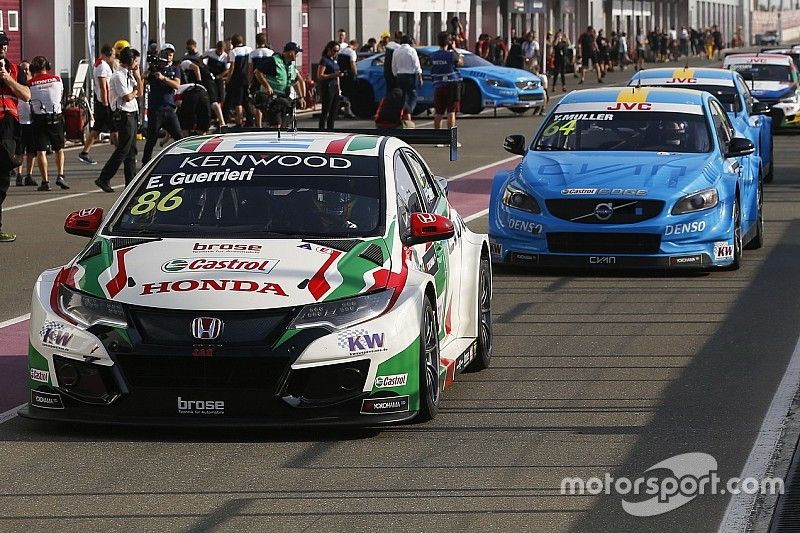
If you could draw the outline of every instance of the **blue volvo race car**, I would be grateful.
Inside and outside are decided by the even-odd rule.
[[[539,77],[525,70],[494,65],[479,56],[460,49],[464,63],[458,70],[463,80],[463,90],[460,107],[463,114],[478,114],[485,108],[506,107],[517,113],[523,113],[530,108],[544,105],[544,90]],[[379,53],[357,62],[357,77],[354,96],[351,100],[353,112],[361,118],[370,118],[374,115],[378,102],[385,96],[386,88],[384,73],[384,53]],[[415,115],[434,106],[433,96],[434,92],[430,69],[431,65],[429,55],[440,48],[433,46],[416,48],[423,72],[424,85],[418,89],[418,100]]]
[[[504,148],[524,157],[515,170],[499,172],[493,180],[489,212],[490,251],[493,262],[544,266],[689,267],[694,268],[727,267],[735,270],[740,264],[745,243],[756,249],[763,245],[762,182],[753,143],[736,131],[719,101],[709,93],[683,89],[611,87],[570,92],[549,114],[528,148],[522,135],[507,136]]]
[[[743,133],[755,146],[755,154],[761,158],[761,171],[765,182],[771,182],[774,174],[771,108],[768,104],[755,100],[741,75],[734,71],[711,68],[655,68],[637,72],[628,83],[629,86],[645,86],[678,87],[709,92],[717,98],[726,110],[735,129]]]

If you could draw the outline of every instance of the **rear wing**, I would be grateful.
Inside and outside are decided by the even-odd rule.
[[[458,144],[457,127],[449,129],[386,129],[364,128],[339,128],[331,129],[299,128],[295,130],[278,130],[274,128],[243,128],[229,128],[227,132],[277,131],[279,135],[290,135],[295,132],[323,133],[327,132],[360,135],[383,136],[389,136],[397,138],[411,145],[448,145],[450,149],[450,160],[455,161],[458,157]]]

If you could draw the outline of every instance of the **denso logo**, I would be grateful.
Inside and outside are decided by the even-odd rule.
[[[148,295],[175,292],[210,291],[255,292],[264,294],[271,293],[280,296],[288,296],[279,284],[275,283],[264,283],[247,280],[230,280],[226,279],[218,280],[191,280],[168,281],[147,283],[142,285],[142,291],[139,295]]]
[[[509,218],[508,225],[509,228],[517,230],[534,234],[540,234],[542,231],[542,225],[532,222],[513,218]]]
[[[229,251],[249,253],[259,253],[263,246],[252,244],[213,243],[209,244],[203,243],[194,243],[193,248],[193,253],[206,251],[210,252],[217,251]]]
[[[700,222],[695,222],[671,225],[666,226],[665,231],[665,236],[693,233],[701,232],[705,230],[706,226],[706,221],[698,221]]]
[[[184,400],[178,396],[177,401],[178,412],[184,414],[224,414],[225,405],[225,401],[201,400]]]
[[[408,375],[407,373],[401,374],[385,376],[377,376],[375,382],[375,388],[385,388],[405,386],[407,383],[407,379]]]
[[[593,256],[589,257],[589,264],[616,264],[616,257],[612,256]]]
[[[694,78],[684,78],[678,77],[666,81],[667,84],[696,84],[698,79]]]
[[[278,260],[249,260],[217,258],[200,258],[196,259],[188,258],[182,258],[168,261],[162,265],[161,270],[168,273],[177,273],[185,271],[206,271],[211,270],[215,271],[236,272],[248,272],[265,274],[270,272],[278,262]]]
[[[644,102],[618,102],[612,106],[608,106],[606,109],[610,111],[629,111],[633,110],[642,111],[648,111],[652,109],[652,103]]]

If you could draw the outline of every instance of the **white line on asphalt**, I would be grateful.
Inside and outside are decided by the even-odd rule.
[[[513,161],[522,157],[516,155],[511,157],[481,166],[471,170],[456,175],[449,178],[448,177],[448,181],[453,181],[482,171],[495,166]]]
[[[0,323],[0,329],[13,325],[26,320],[30,319],[30,313],[11,319],[5,321]]]
[[[17,406],[3,413],[0,413],[0,425],[16,417],[17,415],[17,411],[21,408],[25,406],[25,404],[20,404],[22,405]]]
[[[765,478],[775,450],[781,436],[787,415],[791,407],[800,382],[800,338],[799,338],[786,370],[763,420],[760,430],[740,475],[739,479],[752,478],[761,480]],[[744,531],[748,524],[751,511],[757,495],[749,495],[742,492],[737,495],[732,495],[723,518],[718,529],[719,533],[724,533]]]
[[[74,198],[96,193],[101,191],[97,190],[92,190],[94,191],[90,191],[79,193],[70,194],[47,199],[13,206],[4,208],[4,211],[9,211],[29,207],[35,206],[52,202]]]
[[[476,213],[475,213],[464,218],[464,222],[469,222],[476,219],[481,217],[487,215],[489,210],[488,211],[488,208]]]

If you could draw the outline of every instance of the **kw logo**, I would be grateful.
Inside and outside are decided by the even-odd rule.
[[[57,322],[46,322],[40,330],[40,337],[44,345],[59,348],[66,348],[74,335],[65,331],[65,325]]]
[[[348,347],[350,352],[355,352],[383,348],[384,344],[384,333],[375,333],[371,334],[361,335],[350,337],[348,337]]]

